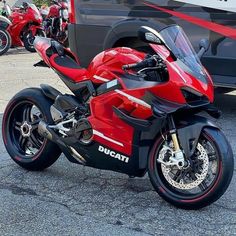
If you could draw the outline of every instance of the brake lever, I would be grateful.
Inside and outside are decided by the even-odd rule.
[[[142,69],[137,72],[137,74],[141,74],[145,71],[148,70],[157,70],[162,68],[159,66],[155,67],[147,67]]]

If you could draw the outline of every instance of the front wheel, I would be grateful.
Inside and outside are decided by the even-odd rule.
[[[2,55],[6,53],[9,49],[11,46],[11,37],[9,33],[4,29],[0,27],[0,55]]]
[[[170,203],[178,207],[186,209],[198,209],[209,205],[219,199],[224,193],[228,187],[232,178],[234,166],[234,162],[232,150],[228,142],[223,134],[220,130],[213,128],[205,128],[202,132],[197,145],[195,153],[190,158],[186,158],[186,166],[180,169],[176,166],[169,166],[162,164],[170,158],[173,145],[170,137],[165,140],[161,138],[155,144],[149,158],[149,163],[148,170],[150,179],[153,186],[161,197]]]
[[[31,31],[26,32],[23,36],[23,43],[26,50],[30,52],[36,52],[36,51],[33,44],[34,43],[35,35],[36,36],[46,37],[46,36],[43,30],[39,29],[38,28],[34,37],[34,35],[33,35]]]

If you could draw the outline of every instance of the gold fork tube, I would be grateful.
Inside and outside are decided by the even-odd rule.
[[[180,151],[180,147],[178,139],[176,133],[172,133],[171,135],[174,147],[175,151]]]

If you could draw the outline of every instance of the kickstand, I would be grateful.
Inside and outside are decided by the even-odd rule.
[[[36,67],[48,67],[49,69],[49,66],[42,60],[37,63],[32,66]]]

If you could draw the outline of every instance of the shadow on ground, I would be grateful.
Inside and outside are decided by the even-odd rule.
[[[10,48],[8,52],[2,56],[13,55],[23,54],[27,54],[31,53],[24,48],[24,47],[19,47],[15,48]]]

